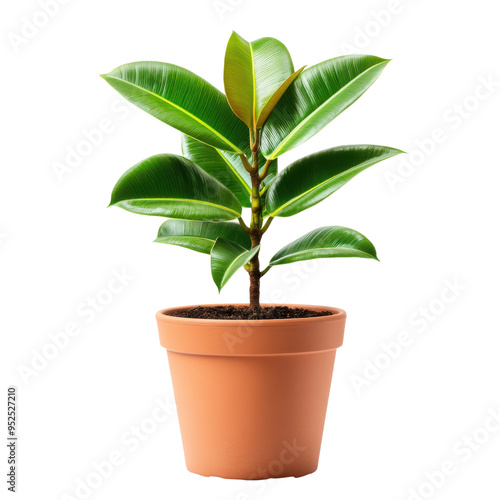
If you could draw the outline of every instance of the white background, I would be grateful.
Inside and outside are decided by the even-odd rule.
[[[490,0],[461,3],[450,0],[305,1],[237,0],[160,1],[68,0],[47,20],[37,0],[3,2],[1,9],[2,171],[0,185],[0,276],[2,387],[19,386],[19,499],[55,499],[84,498],[83,482],[91,481],[87,498],[215,499],[220,500],[325,498],[396,500],[431,498],[462,500],[499,498],[500,428],[488,415],[500,415],[498,303],[498,218],[500,85],[498,11]],[[186,472],[176,414],[166,417],[158,402],[173,398],[166,353],[158,343],[154,312],[170,305],[247,301],[247,275],[241,270],[219,294],[211,280],[208,256],[152,243],[161,220],[106,208],[114,181],[135,162],[160,152],[180,153],[180,134],[141,111],[132,109],[98,76],[125,62],[157,59],[185,66],[221,88],[225,44],[233,29],[249,40],[272,35],[287,44],[297,68],[354,51],[393,59],[374,86],[354,105],[310,141],[280,158],[280,168],[310,152],[341,144],[370,143],[398,147],[410,153],[372,167],[321,204],[292,218],[276,220],[264,240],[263,263],[282,245],[321,225],[342,225],[360,230],[374,242],[382,262],[359,260],[321,260],[309,265],[275,268],[263,280],[263,301],[331,305],[344,308],[348,314],[345,345],[338,351],[319,470],[304,478],[251,483],[202,477]],[[104,124],[107,132],[70,171],[57,175],[71,148],[85,148],[86,134]],[[106,479],[97,475],[93,464],[109,460],[109,455],[122,457]],[[78,328],[65,347],[54,351],[53,337],[67,328]],[[112,295],[105,291],[114,273],[125,274],[125,287]],[[427,479],[446,462],[453,471],[435,487]],[[95,313],[88,313],[92,297],[110,300]],[[143,442],[131,440],[132,431],[142,426]],[[392,346],[394,360],[384,354],[383,344]],[[393,343],[402,337],[410,340],[398,349]],[[6,470],[6,448],[2,447],[2,471]]]

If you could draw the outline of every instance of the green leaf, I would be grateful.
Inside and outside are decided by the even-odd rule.
[[[367,238],[355,230],[338,226],[329,226],[316,229],[289,244],[284,247],[272,257],[269,265],[273,266],[291,263],[299,261],[321,258],[350,257],[370,258],[378,260],[374,246]]]
[[[149,158],[137,164],[126,172],[118,181],[113,191],[110,206],[115,205],[132,212],[147,215],[152,215],[185,219],[210,220],[231,220],[240,216],[242,208],[235,196],[224,186],[205,172],[199,166],[184,158],[176,155],[166,154],[160,154]]]
[[[240,158],[237,154],[219,150],[205,144],[183,134],[182,141],[182,151],[184,155],[199,166],[206,172],[227,187],[238,199],[244,207],[251,207],[250,199],[251,195],[250,176],[244,167]]]
[[[137,62],[123,65],[105,75],[101,75],[106,81],[128,100],[151,115],[186,134],[219,149],[241,153],[248,150],[248,129],[233,113],[224,94],[200,77],[185,69],[172,64],[156,62]]]
[[[267,192],[266,201],[266,215],[286,217],[296,214],[318,203],[333,193],[366,168],[383,160],[402,153],[402,151],[384,146],[361,145],[342,146],[329,149],[313,154],[298,160],[280,172]]]
[[[294,79],[287,81],[294,71],[292,61],[288,51],[282,43],[273,38],[262,38],[253,42],[248,42],[233,31],[228,43],[225,56],[224,75],[224,82],[227,98],[231,107],[236,115],[243,120],[250,129],[256,129],[258,122],[262,124],[265,120],[259,118],[262,112],[276,92],[281,89],[281,95]],[[280,95],[274,98],[274,105],[279,99]],[[265,110],[268,116],[271,109],[269,107]],[[281,88],[286,83],[285,87]]]
[[[262,130],[261,148],[265,156],[272,159],[301,144],[318,132],[343,111],[358,99],[375,81],[389,61],[374,56],[360,55],[352,55],[333,58],[306,69],[294,80],[277,104]]]
[[[247,250],[238,244],[223,238],[218,238],[213,247],[211,253],[211,267],[213,279],[218,288],[219,292],[235,272],[249,262],[259,250],[260,246],[256,246],[250,250]]]
[[[251,249],[251,240],[249,235],[243,230],[239,224],[230,222],[206,222],[171,219],[166,221],[161,225],[155,242],[181,246],[201,253],[210,254],[212,248],[217,238],[222,237],[238,244],[247,249]]]
[[[276,91],[267,102],[262,110],[259,115],[256,127],[258,129],[262,128],[265,123],[269,117],[272,111],[285,92],[291,84],[297,77],[305,68],[305,65],[287,78]]]
[[[241,158],[237,154],[219,150],[211,147],[183,134],[182,141],[182,151],[184,155],[199,166],[210,175],[215,178],[230,190],[237,198],[243,207],[251,208],[251,182],[250,175],[243,165]],[[268,184],[277,175],[277,160],[274,160],[270,166],[269,173],[265,180]],[[263,168],[266,160],[261,154],[259,157],[259,165],[261,171]]]

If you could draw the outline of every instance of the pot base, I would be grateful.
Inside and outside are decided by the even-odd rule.
[[[313,472],[317,469],[324,422],[336,350],[312,353],[271,356],[223,357],[191,355],[172,352],[168,354],[181,430],[187,469],[201,475],[237,479],[265,479],[294,476],[299,477]]]
[[[211,475],[206,475],[201,473],[194,470],[190,470],[189,467],[186,467],[189,472],[196,474],[200,476],[209,478],[210,477],[215,477],[223,479],[238,480],[246,480],[255,481],[271,479],[281,479],[293,477],[294,478],[299,478],[304,477],[313,473],[317,470],[317,468],[308,472],[298,475],[283,475],[268,477],[253,477],[249,478],[245,477],[231,477],[223,476],[215,474]]]

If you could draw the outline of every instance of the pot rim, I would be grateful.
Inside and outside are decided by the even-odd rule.
[[[342,309],[329,306],[323,306],[304,304],[282,304],[264,303],[260,305],[264,307],[285,306],[293,309],[298,308],[309,309],[315,311],[331,311],[331,315],[303,318],[262,319],[257,320],[245,319],[215,319],[189,318],[173,316],[169,314],[171,312],[190,309],[197,307],[232,306],[237,307],[249,306],[248,303],[225,303],[221,304],[199,304],[184,306],[177,306],[163,309],[157,312],[156,317],[158,321],[180,324],[197,325],[232,325],[237,326],[243,324],[248,324],[258,326],[283,325],[283,326],[301,323],[310,323],[342,321],[346,319],[346,312]]]
[[[346,313],[341,309],[330,307],[286,304],[290,307],[306,307],[316,311],[327,310],[332,311],[332,315],[308,318],[297,318],[254,320],[229,320],[186,318],[172,316],[167,314],[175,310],[184,309],[196,306],[187,306],[164,309],[156,314],[161,345],[169,351],[181,353],[226,356],[253,356],[309,353],[336,349],[342,345]],[[248,304],[231,304],[235,306]],[[261,304],[265,306],[274,304]]]

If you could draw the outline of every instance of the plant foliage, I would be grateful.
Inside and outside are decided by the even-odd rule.
[[[262,238],[274,218],[292,216],[318,204],[368,167],[401,153],[398,149],[373,145],[337,146],[299,159],[278,172],[278,157],[303,143],[318,132],[358,99],[377,79],[389,61],[371,55],[352,55],[333,58],[305,69],[295,69],[288,51],[280,41],[268,37],[249,42],[233,32],[227,46],[224,65],[225,94],[197,75],[179,66],[157,62],[138,62],[123,65],[102,77],[125,98],[154,117],[182,132],[182,156],[167,154],[152,156],[130,168],[118,181],[113,191],[110,204],[138,214],[168,217],[159,230],[156,242],[180,246],[210,255],[212,276],[219,291],[239,268],[245,268],[250,276],[250,302],[255,311],[259,309],[260,279],[271,267],[315,258],[358,257],[378,260],[373,244],[359,232],[341,226],[329,226],[316,229],[286,245],[274,255],[266,268],[261,272],[259,257]],[[251,210],[248,224],[243,221],[242,208]]]

